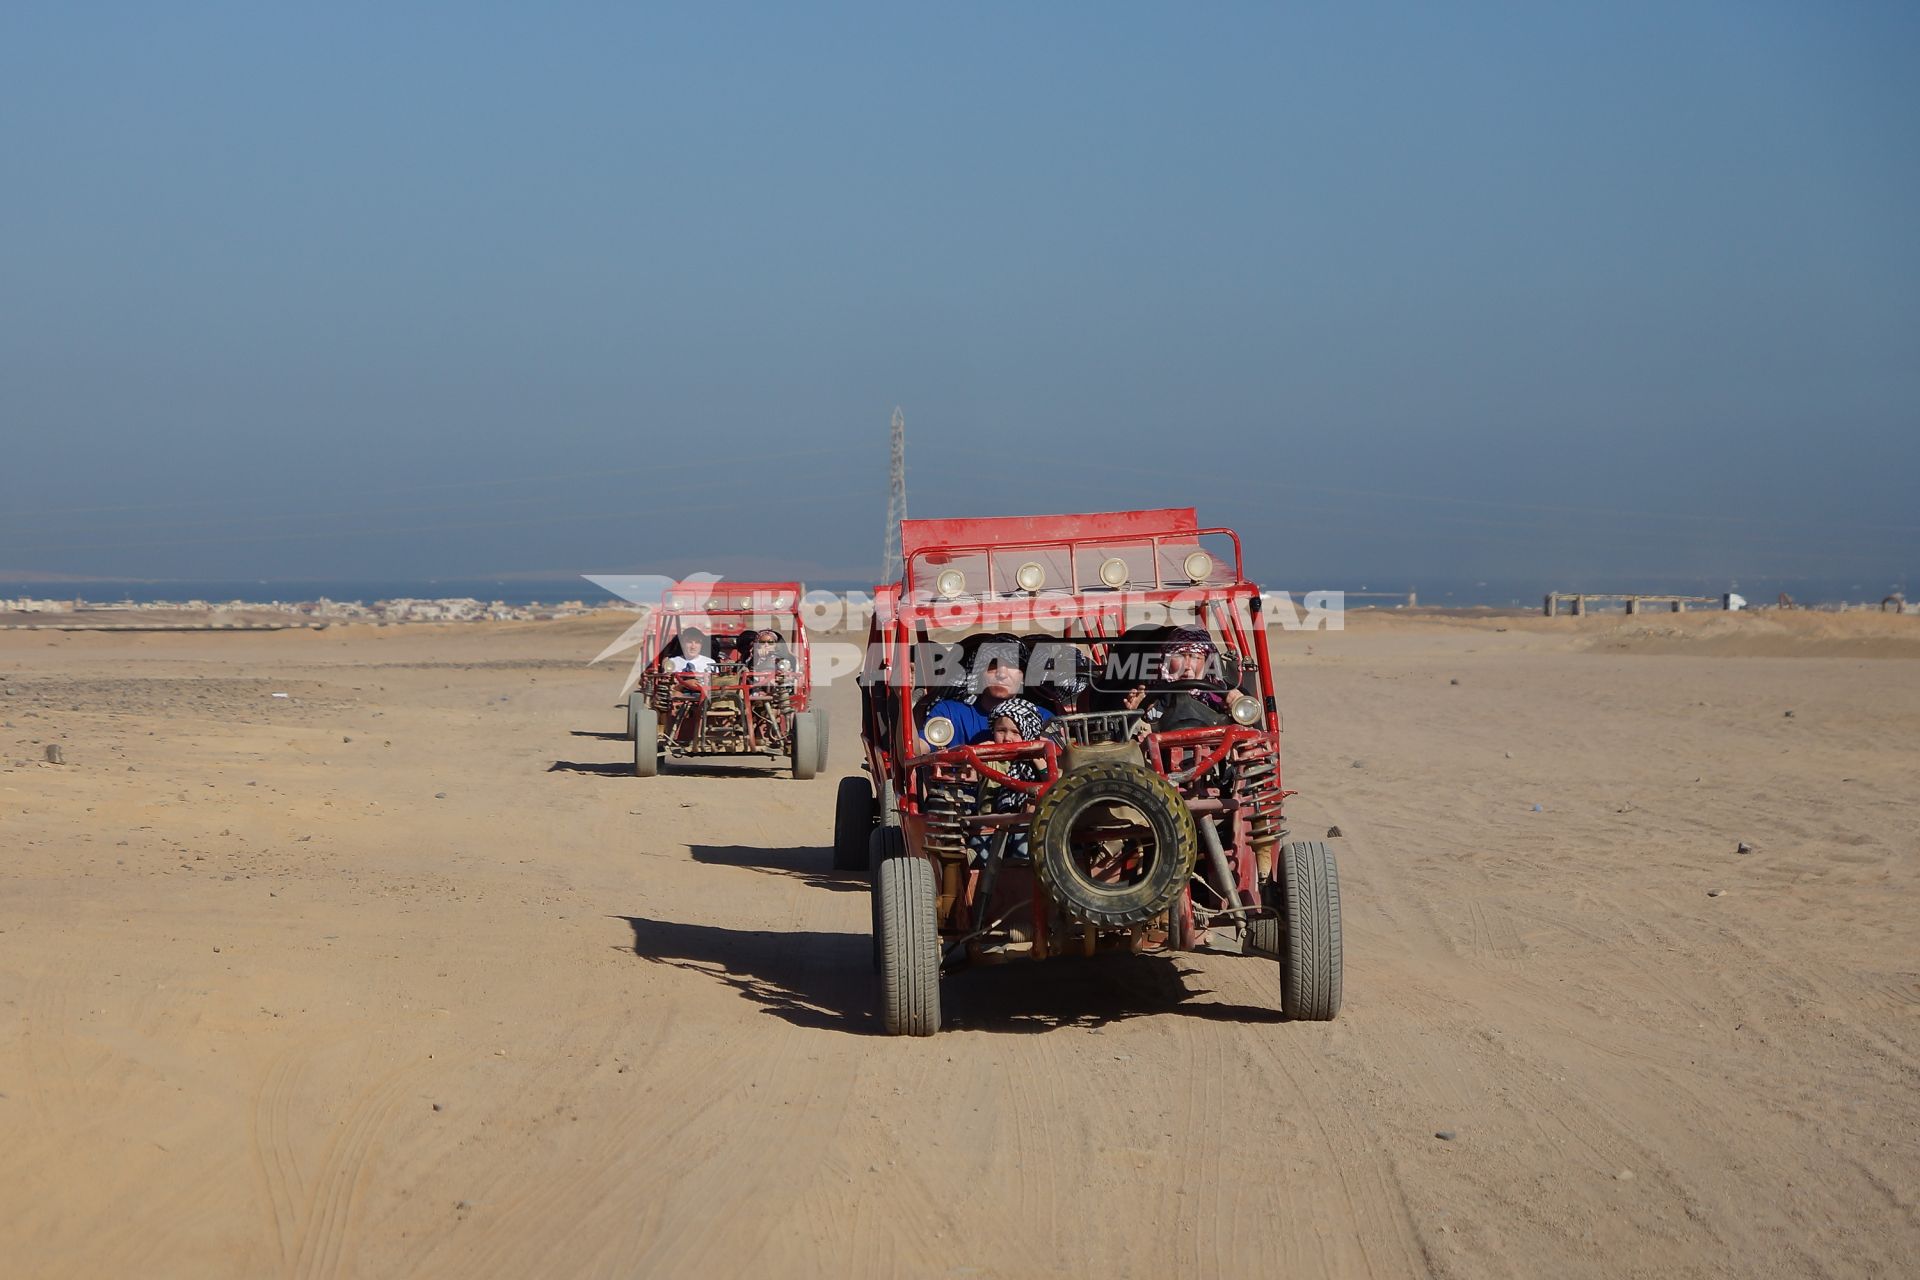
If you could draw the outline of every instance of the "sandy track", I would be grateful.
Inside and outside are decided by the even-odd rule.
[[[0,636],[0,836],[11,857],[0,891],[1,1250],[11,1274],[285,1275],[1006,1274],[1666,1275],[1895,1275],[1920,1254],[1920,896],[1920,667],[1895,623],[1776,622],[1741,633],[1724,619],[1618,625],[1359,620],[1349,634],[1290,640],[1283,675],[1295,831],[1337,824],[1347,919],[1347,1010],[1330,1026],[1282,1024],[1271,964],[1227,955],[988,970],[948,981],[948,1031],[927,1042],[879,1038],[871,1015],[864,888],[826,872],[834,777],[857,765],[848,689],[833,692],[835,770],[812,784],[735,768],[642,781],[622,776],[615,672],[584,666],[618,624],[343,630],[267,636]],[[45,741],[62,742],[69,765],[37,764]]]

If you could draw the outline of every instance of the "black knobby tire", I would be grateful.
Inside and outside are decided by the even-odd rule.
[[[863,776],[844,777],[839,783],[836,801],[833,856],[832,866],[835,871],[855,872],[868,870],[869,839],[873,830],[876,805],[867,779]]]
[[[1343,962],[1339,886],[1334,853],[1324,841],[1287,842],[1281,849],[1279,897],[1284,914],[1279,948],[1283,1014],[1291,1020],[1328,1021],[1336,1017],[1342,1001]]]
[[[794,777],[799,780],[808,780],[815,776],[819,758],[818,725],[812,712],[796,712],[793,717],[789,753],[789,758]]]
[[[639,712],[649,709],[645,696],[641,691],[636,689],[629,694],[627,709],[626,735],[630,740],[635,736],[636,722]]]
[[[643,707],[631,713],[634,721],[634,772],[636,777],[655,777],[659,771],[658,716],[651,707]]]
[[[1177,791],[1160,774],[1130,760],[1093,763],[1067,773],[1044,794],[1035,809],[1029,840],[1035,874],[1047,896],[1072,919],[1102,927],[1124,927],[1145,923],[1162,914],[1192,876],[1199,843],[1193,821]],[[1154,837],[1155,854],[1144,874],[1134,883],[1120,887],[1096,882],[1073,859],[1070,842],[1073,828],[1094,806],[1116,802],[1130,807],[1144,817]]]
[[[940,1024],[939,991],[941,945],[938,932],[936,879],[932,862],[920,857],[895,856],[882,859],[874,884],[879,916],[880,969],[879,984],[881,1018],[887,1034],[921,1036],[934,1035]]]

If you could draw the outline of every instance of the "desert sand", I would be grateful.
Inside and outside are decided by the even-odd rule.
[[[1331,1025],[1281,1023],[1273,962],[1225,954],[1005,967],[948,979],[946,1031],[927,1041],[885,1039],[872,1016],[865,885],[827,871],[835,779],[859,768],[851,686],[828,689],[834,768],[816,782],[730,764],[634,780],[615,702],[624,668],[588,665],[622,620],[220,635],[0,634],[0,1143],[0,1256],[8,1276],[1459,1276],[1910,1276],[1920,1237],[1920,618],[1797,616],[1471,620],[1355,615],[1348,631],[1280,641],[1291,830],[1315,838],[1337,823],[1345,905],[1346,1009]]]

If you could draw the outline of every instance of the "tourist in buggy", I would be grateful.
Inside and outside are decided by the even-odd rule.
[[[1028,742],[1041,738],[1046,731],[1047,715],[1044,709],[1024,697],[1008,697],[994,707],[990,715],[989,741],[996,744]],[[975,813],[1010,813],[1020,811],[1032,799],[1032,793],[988,778],[981,783]],[[1045,775],[1041,762],[1031,759],[995,762],[992,767],[1011,778],[1023,781],[1038,781]],[[1008,862],[1023,863],[1030,861],[1027,832],[1016,829],[1010,836],[1004,855]],[[995,833],[983,829],[970,837],[969,846],[978,860],[985,860]]]
[[[1142,724],[1156,733],[1222,724],[1230,720],[1229,703],[1234,691],[1221,654],[1207,630],[1196,626],[1174,627],[1161,642],[1155,690],[1141,683],[1128,691],[1120,704],[1127,710],[1143,710]]]
[[[718,664],[707,652],[707,636],[696,627],[686,627],[681,631],[677,641],[677,654],[666,658],[664,665],[667,672],[675,674],[710,674]]]
[[[795,669],[795,656],[778,631],[768,628],[744,634],[742,638],[745,660],[756,674],[784,673]]]
[[[934,717],[945,717],[954,726],[953,743],[975,744],[987,741],[992,737],[991,715],[1001,703],[1024,694],[1026,648],[1017,637],[1007,633],[983,637],[975,646],[964,687],[951,696],[940,698],[925,709],[920,719],[921,726]],[[1053,713],[1029,702],[1044,723]],[[921,750],[928,749],[923,739]]]

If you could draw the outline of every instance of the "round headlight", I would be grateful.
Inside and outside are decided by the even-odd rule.
[[[1044,585],[1046,578],[1044,567],[1036,562],[1027,562],[1019,567],[1016,573],[1016,581],[1021,590],[1029,592],[1037,592]]]
[[[1109,557],[1100,564],[1099,576],[1102,583],[1111,589],[1126,586],[1130,579],[1129,571],[1125,562],[1117,557]]]
[[[1211,556],[1203,551],[1195,551],[1187,556],[1182,564],[1186,576],[1193,582],[1201,582],[1210,577],[1214,566]]]
[[[953,722],[945,716],[935,716],[928,720],[923,729],[923,736],[930,745],[936,748],[943,748],[951,743],[954,737],[955,729]]]
[[[935,581],[936,592],[943,598],[952,599],[962,594],[966,587],[966,579],[964,573],[957,569],[948,568],[939,573]]]
[[[1229,709],[1232,720],[1243,726],[1251,726],[1259,722],[1261,711],[1260,704],[1255,698],[1241,694],[1231,702]]]

